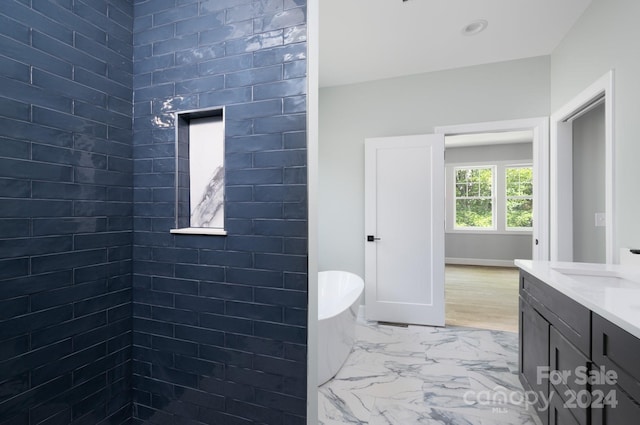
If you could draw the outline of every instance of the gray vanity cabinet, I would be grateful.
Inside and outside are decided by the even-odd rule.
[[[640,423],[640,406],[636,400],[640,400],[640,340],[609,321],[592,312],[592,356],[594,370],[599,372],[597,376],[602,376],[607,373],[615,375],[609,375],[610,382],[601,382],[594,386],[594,402],[599,404],[592,408],[592,425],[632,424]]]
[[[520,276],[520,362],[519,366],[520,378],[525,391],[533,391],[551,401],[547,409],[536,409],[539,416],[544,425],[640,425],[640,339],[521,269]],[[547,380],[540,380],[539,368],[548,369]]]
[[[589,359],[591,342],[590,311],[578,303],[522,270],[520,276],[520,380],[525,390],[534,392],[540,402],[535,406],[539,417],[543,424],[560,425],[589,424],[589,402],[578,400],[590,393],[587,385],[575,371],[589,371],[590,365]],[[547,409],[543,408],[542,400],[551,402]]]

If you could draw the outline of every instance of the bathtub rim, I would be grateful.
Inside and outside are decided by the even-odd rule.
[[[364,280],[362,277],[355,273],[343,270],[337,270],[333,269],[331,270],[325,270],[318,272],[318,293],[319,295],[318,300],[320,303],[321,297],[320,298],[321,288],[321,283],[320,275],[324,273],[326,274],[333,273],[345,274],[351,277],[352,281],[355,283],[352,289],[348,291],[347,296],[348,294],[347,300],[344,305],[341,305],[342,308],[336,309],[329,314],[325,315],[321,315],[321,309],[318,307],[318,321],[328,320],[338,316],[353,307],[355,304],[360,302],[364,293]]]

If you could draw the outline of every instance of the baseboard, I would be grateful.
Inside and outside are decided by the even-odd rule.
[[[505,267],[515,267],[513,260],[504,260],[486,259],[464,258],[454,258],[449,257],[445,258],[445,264],[460,265],[471,265],[482,266]]]

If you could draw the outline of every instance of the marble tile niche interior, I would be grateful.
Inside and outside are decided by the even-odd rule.
[[[375,322],[358,321],[354,349],[336,377],[319,388],[319,425],[353,424],[386,425],[438,424],[457,425],[535,425],[533,408],[527,409],[524,393],[518,379],[518,333],[459,327],[438,328],[419,326],[397,327],[380,325]]]

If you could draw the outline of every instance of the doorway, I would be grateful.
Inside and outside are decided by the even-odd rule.
[[[574,159],[574,130],[581,132],[581,119],[588,117],[592,114],[596,115],[604,132],[604,148],[600,147],[600,156],[604,155],[604,175],[598,178],[600,189],[592,188],[589,198],[594,198],[594,189],[599,191],[598,197],[604,197],[604,211],[601,204],[595,207],[599,210],[584,211],[584,222],[594,234],[603,231],[594,227],[604,227],[604,262],[615,265],[618,261],[618,253],[615,249],[616,243],[615,239],[614,178],[613,161],[615,152],[614,147],[613,120],[613,92],[614,76],[612,70],[603,76],[552,115],[550,125],[550,259],[556,261],[569,261],[601,259],[601,254],[580,252],[578,258],[574,254],[574,233],[583,229],[576,229],[574,210],[588,207],[577,203],[581,199],[574,199]],[[594,236],[593,243],[598,243]]]
[[[445,202],[447,206],[447,234],[445,240],[446,263],[445,272],[446,324],[451,325],[516,332],[518,324],[518,272],[513,263],[514,259],[545,259],[546,251],[546,225],[545,207],[547,194],[545,188],[546,176],[543,171],[548,144],[547,119],[534,119],[472,124],[437,128],[436,132],[445,134],[447,181]],[[488,180],[491,190],[486,193],[467,193],[478,178]],[[491,206],[485,212],[477,207],[481,195],[489,195],[485,204]],[[464,209],[467,202],[473,203],[468,217],[457,212],[457,205]],[[487,185],[487,181],[480,181],[480,185]],[[468,200],[463,197],[467,194],[472,195]],[[533,222],[531,211],[537,217]],[[533,210],[526,211],[533,203]]]
[[[533,132],[529,130],[481,133],[445,137],[446,223],[445,246],[446,258],[445,275],[446,325],[516,332],[518,328],[518,271],[514,265],[514,259],[532,259],[533,191]]]

